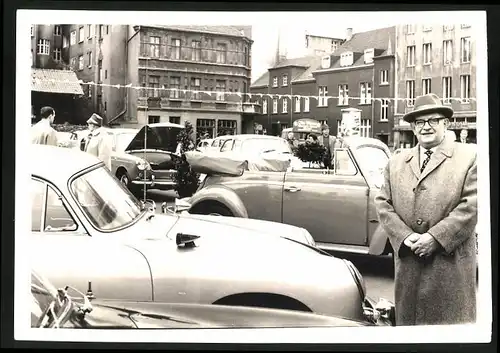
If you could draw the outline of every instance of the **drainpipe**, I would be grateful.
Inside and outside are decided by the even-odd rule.
[[[126,50],[125,59],[126,57],[125,66],[125,75],[127,78],[128,70],[128,51],[129,43],[136,35],[140,33],[141,28],[142,27],[137,25],[133,27],[135,32],[127,41],[126,44]],[[109,125],[114,121],[118,119],[124,115],[127,111],[129,102],[129,90],[130,89],[126,88],[125,97],[125,104],[123,110],[108,122],[108,126]],[[139,46],[139,50],[141,50],[140,45]]]

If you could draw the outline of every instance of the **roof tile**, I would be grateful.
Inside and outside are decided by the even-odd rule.
[[[39,92],[72,94],[83,95],[84,93],[75,72],[68,70],[40,69],[38,68],[32,68],[32,81],[31,90]]]

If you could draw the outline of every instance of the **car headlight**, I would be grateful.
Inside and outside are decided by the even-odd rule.
[[[315,247],[316,245],[315,241],[311,234],[304,228],[303,229],[303,233],[307,243],[308,244]]]
[[[142,160],[136,162],[137,168],[142,171],[146,170],[147,168],[148,170],[149,164],[147,161]]]
[[[353,277],[356,284],[360,293],[361,298],[364,299],[366,295],[366,287],[365,282],[361,274],[354,264],[350,261],[343,259],[350,272]]]

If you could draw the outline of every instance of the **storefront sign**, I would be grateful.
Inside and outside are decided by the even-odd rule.
[[[307,132],[320,134],[321,132],[321,124],[319,121],[312,119],[300,119],[293,122],[293,132]]]
[[[356,136],[360,135],[361,115],[361,110],[351,110],[343,111],[342,116],[341,127],[340,131],[346,136]]]

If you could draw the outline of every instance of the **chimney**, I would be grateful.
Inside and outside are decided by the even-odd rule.
[[[347,41],[351,40],[351,39],[353,35],[353,29],[351,28],[347,28],[346,33],[346,37],[345,41]]]

